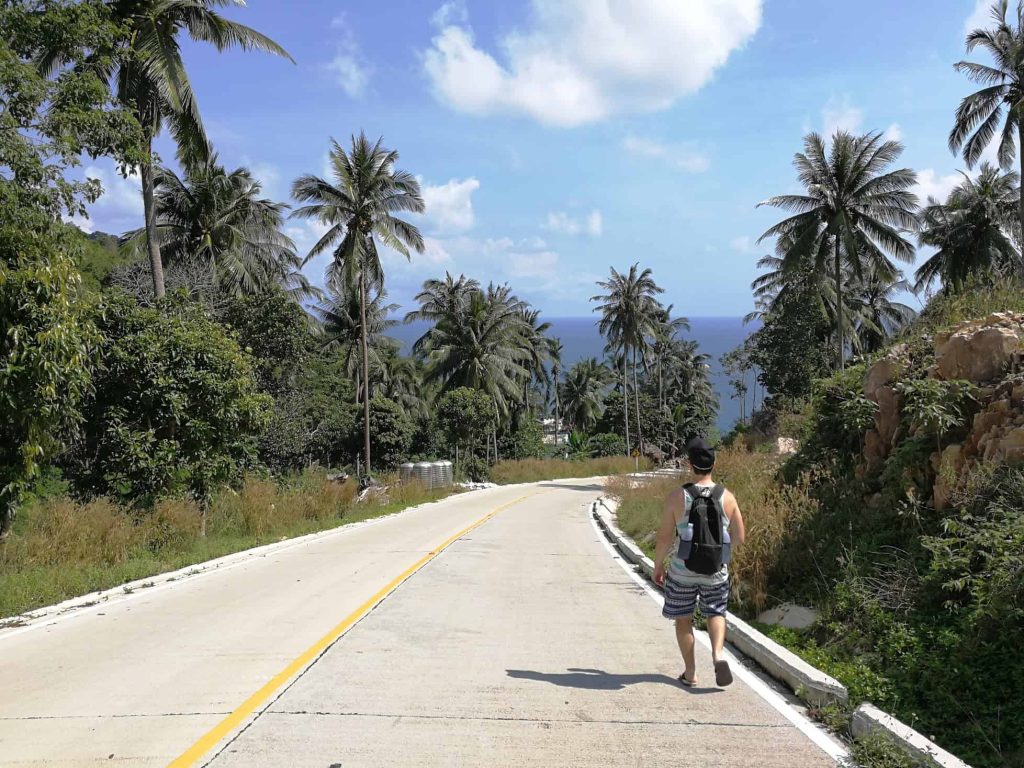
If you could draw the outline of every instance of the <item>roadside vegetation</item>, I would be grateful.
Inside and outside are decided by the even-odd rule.
[[[500,461],[491,468],[490,473],[492,481],[501,484],[526,483],[552,479],[599,477],[633,472],[636,465],[633,458],[621,456],[607,456],[609,457],[574,460],[556,459],[533,459],[506,461]],[[639,462],[639,469],[643,471],[650,468],[650,460],[644,459]]]
[[[390,483],[388,492],[357,503],[355,484],[330,481],[323,472],[312,471],[291,477],[286,484],[252,476],[241,482],[237,488],[216,491],[209,504],[203,536],[204,512],[193,499],[166,497],[142,512],[102,497],[77,503],[54,487],[46,497],[29,501],[16,520],[14,534],[0,543],[0,619],[25,613],[69,598],[112,587],[257,546],[376,517],[447,496],[453,489],[427,490],[418,482]]]

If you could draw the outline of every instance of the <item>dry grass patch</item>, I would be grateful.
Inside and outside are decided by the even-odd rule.
[[[549,459],[532,459],[501,461],[491,467],[490,474],[492,481],[500,485],[570,478],[580,478],[615,475],[634,471],[635,463],[633,458],[622,456],[579,460]],[[642,471],[649,467],[647,460],[642,459],[639,466]]]
[[[172,499],[159,502],[150,510],[140,512],[103,499],[82,503],[60,497],[46,499],[27,506],[17,518],[14,533],[0,545],[0,618],[16,615],[66,599],[190,565],[252,547],[394,512],[448,495],[448,490],[427,491],[420,483],[398,484],[393,476],[381,479],[390,486],[388,496],[357,503],[355,482],[340,484],[328,481],[322,474],[308,473],[281,484],[255,477],[248,478],[238,490],[224,489],[213,497],[207,515],[207,536],[201,536],[202,515],[199,506],[190,500]]]

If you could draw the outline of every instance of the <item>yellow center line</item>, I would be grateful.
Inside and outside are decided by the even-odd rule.
[[[192,766],[224,738],[238,727],[277,691],[312,662],[326,649],[410,577],[455,542],[499,513],[533,496],[547,491],[535,491],[500,506],[452,536],[414,563],[377,592],[326,634],[297,657],[178,757],[169,764],[167,768],[186,768]]]

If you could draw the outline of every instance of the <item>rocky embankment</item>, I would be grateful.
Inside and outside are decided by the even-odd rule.
[[[948,508],[951,494],[969,470],[979,462],[1014,463],[1024,460],[1024,313],[1001,312],[991,314],[982,320],[965,322],[933,337],[935,359],[925,375],[940,381],[967,381],[975,386],[973,415],[966,425],[966,435],[930,455],[935,477],[932,488],[932,501],[937,509]],[[896,346],[869,368],[864,383],[864,395],[877,405],[873,428],[864,435],[863,472],[877,472],[900,442],[915,433],[904,415],[903,400],[897,385],[909,363],[909,350],[906,344]]]

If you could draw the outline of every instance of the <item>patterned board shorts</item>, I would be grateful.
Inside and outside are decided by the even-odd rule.
[[[678,582],[667,574],[664,589],[665,601],[662,615],[666,618],[673,619],[692,616],[698,604],[702,615],[707,616],[725,616],[728,604],[729,588],[728,580],[716,585],[710,585],[687,582]]]

